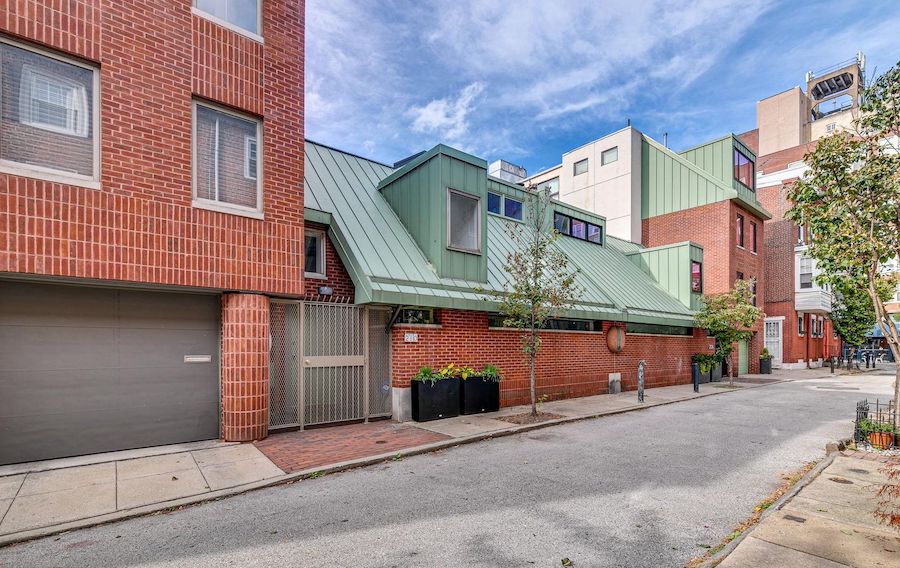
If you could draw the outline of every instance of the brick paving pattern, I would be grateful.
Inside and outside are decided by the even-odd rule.
[[[256,447],[280,468],[288,473],[349,460],[367,457],[449,439],[448,436],[424,430],[408,424],[399,424],[389,421],[379,421],[366,424],[364,423],[271,434],[267,439],[255,443]]]

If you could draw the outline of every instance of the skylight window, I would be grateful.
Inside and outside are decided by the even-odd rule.
[[[601,226],[568,216],[558,212],[554,212],[554,227],[559,234],[570,236],[582,240],[602,245],[603,241],[603,229]]]

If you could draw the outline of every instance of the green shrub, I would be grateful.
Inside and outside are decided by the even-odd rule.
[[[493,365],[487,363],[480,372],[479,376],[484,379],[489,380],[496,382],[500,382],[502,379],[501,375],[500,370]]]

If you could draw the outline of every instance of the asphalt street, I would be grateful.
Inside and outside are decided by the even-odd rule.
[[[782,480],[781,476],[823,456],[825,442],[851,435],[856,400],[867,397],[889,398],[892,376],[883,375],[788,382],[534,431],[258,491],[176,511],[63,534],[0,549],[0,566],[18,567],[281,567],[561,566],[565,557],[575,566],[648,567],[681,566],[731,532]]]

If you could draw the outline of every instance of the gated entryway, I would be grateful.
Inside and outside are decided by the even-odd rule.
[[[764,323],[765,329],[765,346],[772,358],[773,366],[778,367],[781,365],[783,356],[782,347],[783,318],[767,318]]]
[[[391,415],[389,337],[385,329],[391,313],[386,310],[345,304],[273,301],[270,310],[270,428],[299,427],[387,416]]]

